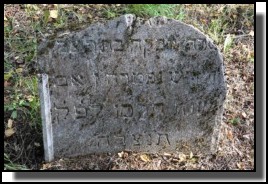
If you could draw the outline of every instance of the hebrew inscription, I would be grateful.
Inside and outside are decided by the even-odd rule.
[[[178,21],[161,17],[156,17],[145,21],[130,14],[119,17],[104,24],[98,23],[80,31],[68,33],[64,36],[46,40],[39,43],[38,56],[41,77],[39,83],[44,137],[45,155],[47,161],[64,156],[72,156],[83,155],[91,153],[114,152],[125,150],[156,152],[190,151],[195,152],[214,152],[217,148],[218,133],[221,123],[222,110],[226,92],[223,74],[224,70],[222,57],[217,48],[208,37],[193,27]]]

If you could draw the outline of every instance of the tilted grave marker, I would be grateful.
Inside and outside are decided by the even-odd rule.
[[[60,157],[82,155],[90,153],[113,152],[124,150],[159,152],[189,151],[206,153],[215,151],[217,147],[218,133],[221,123],[223,104],[226,94],[223,71],[223,59],[216,46],[203,34],[193,27],[175,20],[159,17],[152,18],[146,21],[129,14],[107,22],[94,24],[86,29],[69,33],[63,36],[41,42],[38,49],[38,62],[40,66],[40,79],[39,86],[40,92],[44,139],[45,159],[49,161]]]

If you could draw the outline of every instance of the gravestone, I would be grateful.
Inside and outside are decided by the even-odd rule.
[[[219,51],[209,38],[198,30],[191,26],[175,20],[157,16],[146,21],[129,14],[107,22],[94,24],[83,30],[64,33],[52,39],[48,39],[41,42],[38,49],[38,62],[40,66],[40,77],[39,84],[44,138],[45,160],[50,161],[55,158],[82,155],[92,153],[115,152],[125,150],[148,152],[188,152],[201,153],[216,152],[219,130],[221,124],[223,105],[226,94],[226,89],[224,79],[223,59]]]

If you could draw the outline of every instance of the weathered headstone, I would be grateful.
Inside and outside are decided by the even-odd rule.
[[[189,151],[206,153],[216,151],[219,127],[221,123],[223,104],[226,94],[223,71],[223,61],[218,49],[205,35],[193,27],[175,20],[159,17],[152,18],[146,21],[129,14],[103,24],[99,23],[80,31],[65,34],[39,44],[38,55],[40,67],[40,90],[45,152],[45,160],[50,161],[57,157],[82,155],[90,153],[113,152],[124,150],[159,152]]]

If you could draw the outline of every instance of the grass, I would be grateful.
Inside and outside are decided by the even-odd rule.
[[[140,17],[145,17],[160,16],[166,16],[166,17],[175,19],[179,20],[183,20],[185,16],[183,9],[181,5],[159,4],[132,4],[127,7],[126,10],[127,13],[132,13]]]
[[[40,139],[36,136],[41,134],[42,131],[40,113],[40,106],[37,83],[37,78],[35,74],[36,50],[37,43],[35,31],[38,24],[34,22],[32,17],[36,13],[35,9],[31,9],[26,5],[22,5],[25,9],[25,14],[31,17],[30,22],[21,23],[17,17],[9,16],[5,22],[4,29],[4,60],[5,100],[4,104],[5,118],[5,126],[9,119],[13,120],[13,129],[17,131],[10,137],[5,138],[5,152],[4,156],[5,160],[4,167],[5,170],[23,170],[31,168],[31,162],[27,162],[32,158],[26,158],[32,156],[27,147],[31,145],[28,140],[39,141],[41,145]],[[24,124],[28,126],[21,127]],[[23,22],[23,17],[19,17],[21,18]],[[29,135],[31,139],[28,138]]]
[[[240,122],[240,118],[234,118],[229,121],[232,125],[234,125],[235,126],[239,124]]]
[[[29,170],[25,165],[21,165],[13,163],[10,159],[8,155],[5,153],[4,154],[4,159],[5,163],[4,166],[4,170]]]
[[[179,20],[183,20],[185,16],[184,10],[183,9],[181,5],[165,4],[130,4],[120,9],[116,9],[112,7],[106,7],[104,12],[104,16],[106,16],[108,20],[109,19],[114,18],[118,16],[123,13],[132,14],[134,14],[140,17],[146,18],[156,16],[166,16],[166,17],[175,19]]]
[[[42,151],[42,132],[40,110],[40,103],[38,93],[38,81],[35,68],[37,40],[55,32],[61,29],[67,29],[73,24],[80,25],[111,19],[126,13],[133,13],[140,17],[147,18],[154,16],[164,16],[182,21],[193,25],[212,38],[224,53],[226,61],[231,63],[235,60],[239,61],[244,60],[252,64],[254,61],[254,53],[235,55],[236,50],[242,51],[238,44],[240,40],[236,39],[235,35],[247,35],[250,30],[253,30],[254,20],[254,8],[250,5],[188,5],[158,4],[102,5],[60,5],[50,4],[44,5],[27,4],[23,5],[5,5],[5,12],[14,6],[19,7],[19,10],[14,10],[10,12],[19,12],[23,15],[5,15],[4,26],[4,74],[5,86],[4,90],[5,98],[4,107],[5,127],[9,119],[14,120],[14,128],[18,131],[11,137],[5,138],[4,169],[9,170],[36,169],[37,167],[32,165],[33,161],[28,159],[35,156],[37,154],[32,152],[38,152],[39,157],[43,159]],[[234,118],[228,122],[234,125],[239,125],[240,118]],[[51,17],[51,10],[57,11],[56,17]],[[253,85],[251,85],[249,90],[253,91]],[[31,145],[31,149],[27,148]],[[37,147],[34,145],[41,145]]]
[[[233,43],[233,39],[232,35],[228,34],[226,37],[225,41],[224,42],[224,47],[223,45],[224,48],[223,49],[224,53],[228,52],[230,48],[231,48]]]

